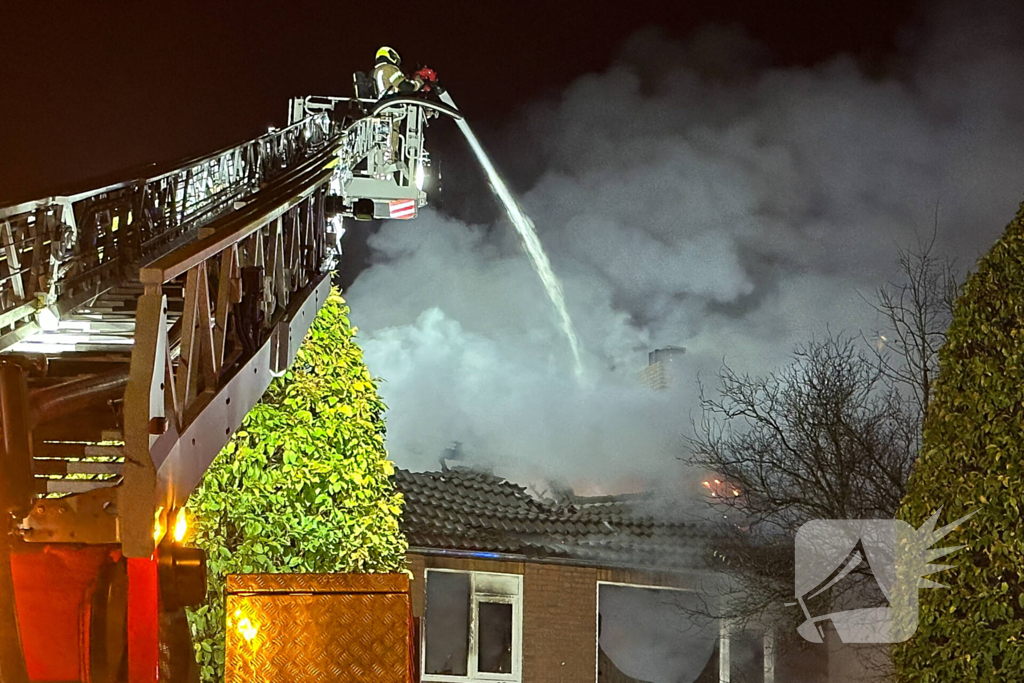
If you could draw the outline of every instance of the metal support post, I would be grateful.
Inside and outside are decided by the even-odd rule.
[[[3,428],[0,457],[0,683],[28,683],[27,672],[21,644],[11,563],[11,551],[15,519],[24,512],[26,503],[31,504],[29,487],[31,483],[30,454],[27,444],[27,391],[23,369],[15,365],[0,363],[0,424]]]
[[[730,683],[731,679],[731,656],[730,649],[732,630],[733,632],[732,622],[728,619],[721,619],[719,623],[720,632],[719,635],[719,683]]]
[[[773,631],[767,631],[763,637],[763,649],[764,657],[763,680],[764,683],[775,683],[776,646],[775,641],[775,635]]]

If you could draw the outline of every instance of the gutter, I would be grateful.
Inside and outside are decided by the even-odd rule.
[[[407,553],[439,557],[450,557],[460,559],[477,559],[542,564],[548,564],[603,569],[613,569],[666,574],[683,577],[705,578],[716,573],[710,570],[683,569],[634,565],[625,563],[615,563],[559,557],[534,557],[518,554],[482,551],[417,547],[409,546]]]

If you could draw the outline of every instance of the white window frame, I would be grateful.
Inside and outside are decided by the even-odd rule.
[[[522,683],[522,613],[523,579],[521,574],[430,568],[426,568],[424,574],[424,611],[422,622],[420,645],[420,680],[424,682],[451,683],[469,683],[479,681],[510,683]],[[468,575],[470,582],[470,613],[467,675],[431,674],[426,673],[427,633],[427,586],[430,572],[444,572]],[[479,642],[478,633],[478,607],[480,602],[507,604],[512,604],[512,674],[503,674],[477,671]],[[515,594],[496,593],[477,589],[478,578],[485,578],[489,576],[515,580]]]

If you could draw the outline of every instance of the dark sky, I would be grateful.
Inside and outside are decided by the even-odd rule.
[[[465,112],[475,121],[497,123],[518,105],[554,92],[584,73],[605,69],[621,42],[638,29],[657,24],[672,38],[682,38],[706,23],[737,24],[767,46],[779,65],[805,65],[844,51],[872,60],[883,58],[913,17],[914,4],[898,0],[864,0],[854,3],[806,0],[579,3],[526,0],[515,3],[255,2],[221,1],[200,3],[2,3],[0,25],[5,27],[0,73],[0,198],[27,199],[99,176],[115,175],[149,162],[163,162],[211,151],[283,123],[288,97],[299,94],[348,94],[353,70],[370,69],[375,48],[389,43],[403,54],[409,66],[424,62],[437,69]]]

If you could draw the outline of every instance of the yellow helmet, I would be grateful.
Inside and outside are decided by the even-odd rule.
[[[383,61],[388,62],[396,66],[400,65],[401,61],[400,57],[394,49],[385,46],[379,49],[376,54],[376,61],[379,62]]]

